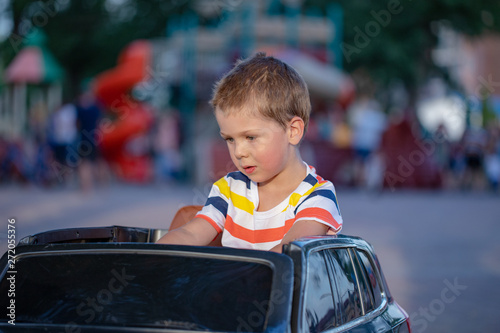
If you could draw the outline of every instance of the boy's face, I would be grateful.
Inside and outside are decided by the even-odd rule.
[[[292,151],[296,148],[290,143],[288,132],[275,121],[256,115],[248,115],[247,112],[235,112],[226,116],[222,111],[217,109],[215,114],[220,130],[221,137],[226,141],[232,161],[239,170],[252,180],[258,183],[263,183],[271,180],[285,169],[289,162]]]

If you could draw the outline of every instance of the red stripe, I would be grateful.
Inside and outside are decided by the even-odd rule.
[[[328,181],[325,180],[320,176],[316,174],[316,177],[315,177],[318,181],[319,184],[322,184]],[[309,165],[309,167],[312,171],[316,172],[315,171],[314,167],[313,167]]]
[[[293,219],[286,220],[285,223],[285,230],[284,234],[286,234],[290,229],[293,225],[296,219],[297,218],[293,218]]]
[[[316,218],[326,222],[331,225],[334,230],[340,230],[343,224],[339,224],[331,214],[331,213],[324,209],[315,207],[310,207],[312,208],[306,208],[300,211],[296,216],[296,220],[304,218],[306,219],[309,218]]]
[[[286,233],[291,227],[293,225],[294,219],[287,220],[285,223],[285,226],[275,228],[271,228],[258,230],[252,230],[244,227],[237,224],[232,220],[230,216],[227,216],[225,226],[225,230],[229,232],[233,237],[246,241],[253,244],[260,243],[268,242],[281,241]]]
[[[328,182],[321,177],[322,176],[317,175],[316,178],[317,179],[319,184],[322,184]]]
[[[223,232],[222,231],[222,230],[217,223],[207,216],[202,214],[198,214],[194,217],[197,218],[201,218],[205,220],[211,224],[216,230],[219,233]]]

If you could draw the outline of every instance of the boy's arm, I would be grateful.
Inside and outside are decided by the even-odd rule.
[[[156,243],[165,244],[190,245],[194,245],[203,246],[207,245],[216,237],[218,233],[216,229],[208,222],[204,219],[200,218],[194,218],[189,222],[181,227],[175,229],[170,231],[157,241]]]
[[[311,236],[315,236],[326,235],[330,228],[326,225],[316,221],[312,220],[302,220],[295,223],[286,234],[281,242],[281,243],[270,249],[270,251],[281,253],[282,251],[282,246],[294,240],[302,237]]]

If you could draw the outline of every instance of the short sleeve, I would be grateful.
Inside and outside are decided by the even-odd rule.
[[[295,223],[302,220],[313,220],[328,226],[336,233],[341,230],[343,222],[338,205],[335,190],[333,186],[329,181],[322,186],[316,189],[303,199],[301,203],[297,207],[295,211]]]
[[[219,233],[223,230],[227,214],[228,206],[228,200],[227,196],[222,193],[221,189],[222,185],[226,180],[222,177],[220,180],[213,184],[210,192],[206,202],[204,206],[201,211],[197,213],[195,217],[204,219],[212,225]]]

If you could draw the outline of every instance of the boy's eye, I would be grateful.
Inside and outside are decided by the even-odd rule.
[[[232,138],[225,138],[225,141],[229,143],[233,143],[234,141],[234,139]]]
[[[255,141],[255,136],[247,136],[247,140],[253,141],[254,139]]]

